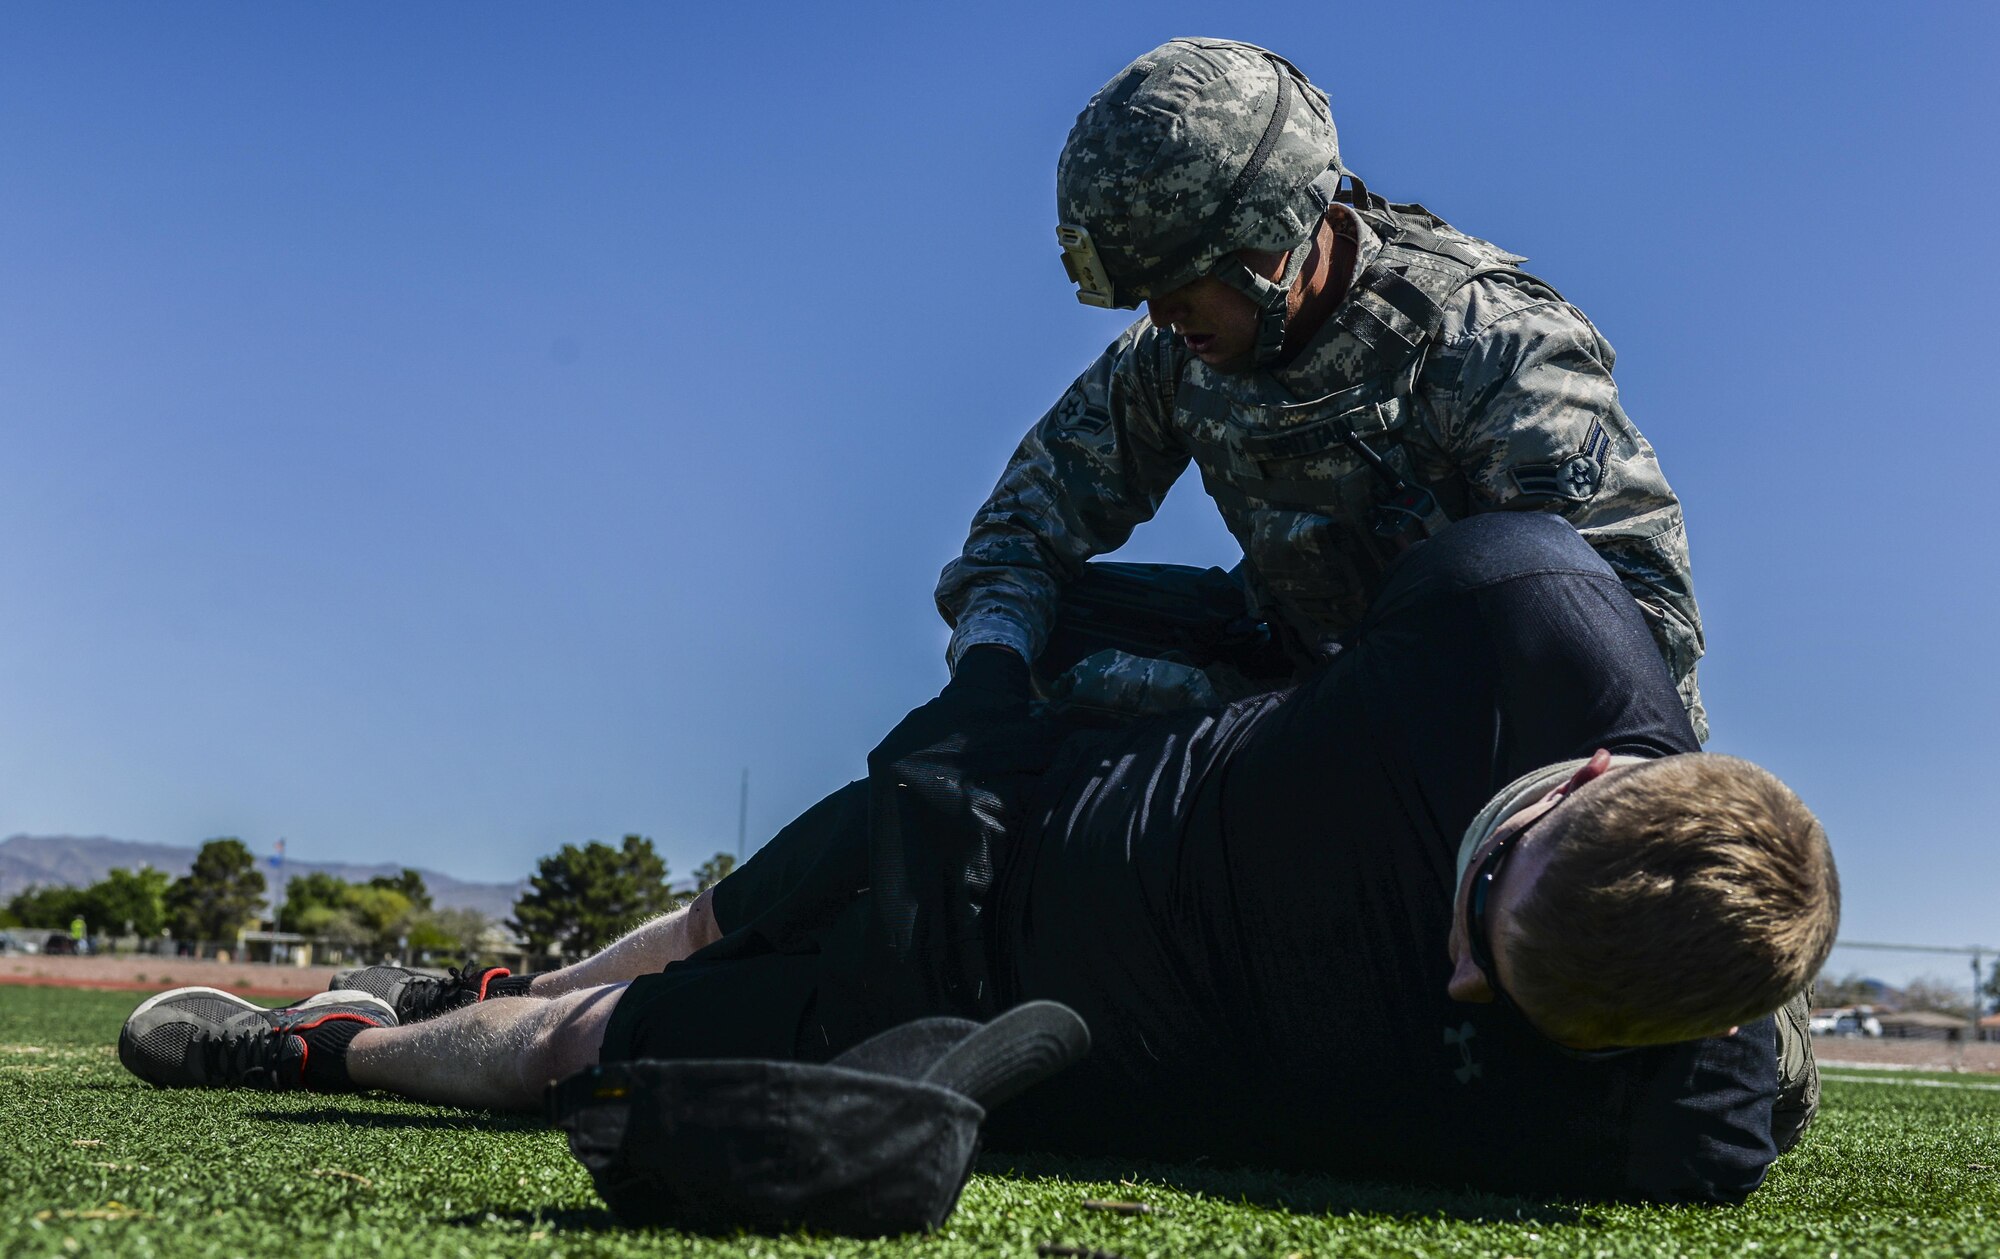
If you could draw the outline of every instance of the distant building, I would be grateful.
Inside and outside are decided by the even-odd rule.
[[[1937,1040],[1955,1042],[1969,1039],[1973,1026],[1968,1018],[1929,1011],[1907,1011],[1903,1012],[1885,1012],[1878,1015],[1884,1037],[1893,1038]]]
[[[269,930],[244,930],[238,936],[239,958],[244,961],[307,967],[313,965],[313,941],[302,934]]]

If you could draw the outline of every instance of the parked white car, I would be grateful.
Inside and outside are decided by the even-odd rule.
[[[1883,1033],[1882,1025],[1870,1007],[1824,1009],[1812,1014],[1809,1019],[1809,1030],[1813,1035],[1860,1036],[1880,1037]]]

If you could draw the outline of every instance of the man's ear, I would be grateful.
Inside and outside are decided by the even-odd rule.
[[[1494,1001],[1494,995],[1484,975],[1474,961],[1461,933],[1454,933],[1450,942],[1453,971],[1447,986],[1448,995],[1456,1001],[1485,1004]]]
[[[1611,755],[1606,749],[1598,748],[1592,755],[1587,762],[1576,770],[1561,790],[1566,795],[1571,792],[1607,772],[1611,767]]]

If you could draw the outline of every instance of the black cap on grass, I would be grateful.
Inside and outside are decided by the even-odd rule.
[[[700,1231],[806,1229],[857,1236],[879,1236],[934,1228],[950,1215],[972,1168],[985,1112],[1082,1057],[1090,1045],[1087,1027],[1073,1011],[1054,1002],[1035,1002],[1017,1007],[983,1025],[957,1019],[924,1019],[891,1029],[820,1065],[760,1060],[640,1060],[590,1068],[551,1087],[550,1113],[614,1214],[627,1225],[668,1225]]]

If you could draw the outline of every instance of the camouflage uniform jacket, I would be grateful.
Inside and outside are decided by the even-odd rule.
[[[1245,553],[1247,578],[1258,610],[1309,643],[1337,636],[1357,623],[1395,551],[1369,528],[1369,512],[1388,494],[1384,483],[1337,434],[1344,428],[1377,449],[1405,479],[1424,483],[1450,517],[1495,510],[1548,510],[1562,513],[1608,562],[1640,605],[1702,739],[1708,734],[1694,674],[1703,647],[1680,506],[1651,447],[1622,410],[1611,374],[1615,352],[1584,315],[1516,265],[1525,260],[1451,228],[1421,208],[1370,200],[1347,211],[1360,246],[1349,294],[1305,348],[1284,367],[1228,375],[1211,370],[1143,316],[1114,342],[1025,437],[974,522],[961,556],[945,567],[935,597],[953,631],[950,661],[975,644],[1003,644],[1033,660],[1045,643],[1063,586],[1089,557],[1115,549],[1152,514],[1191,461]]]

